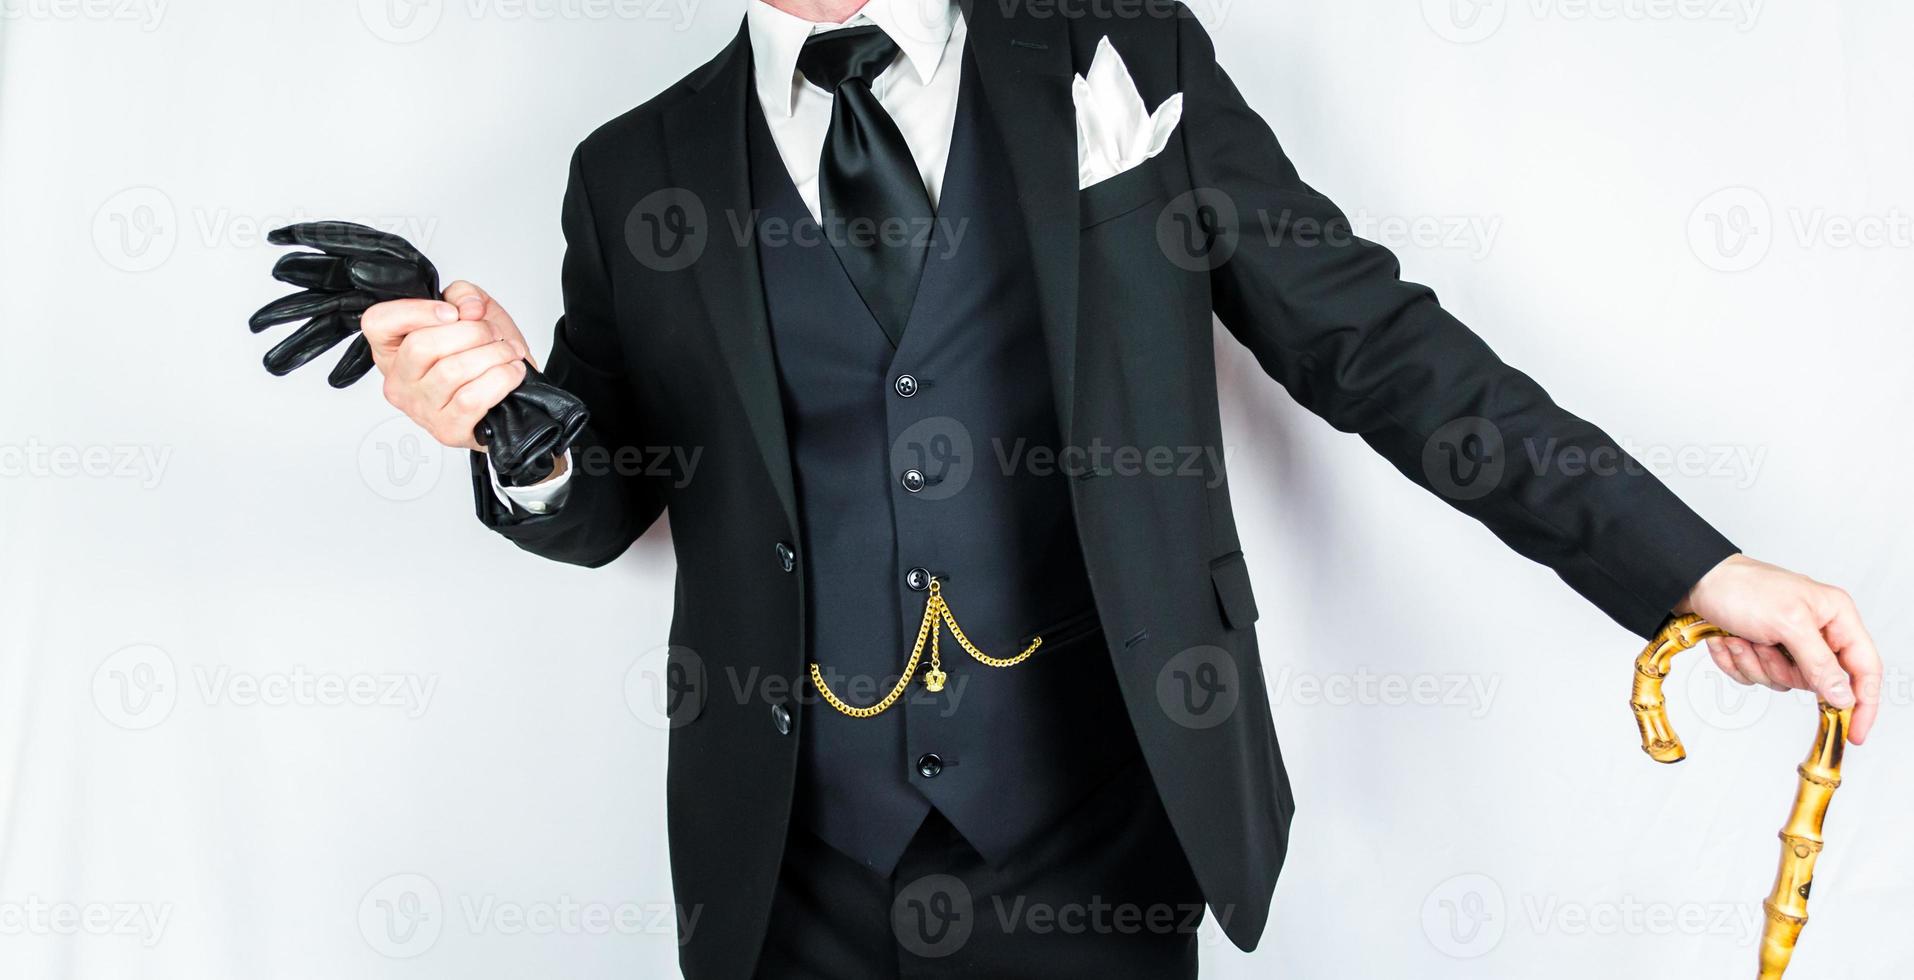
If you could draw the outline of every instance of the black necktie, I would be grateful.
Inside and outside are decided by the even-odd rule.
[[[833,113],[823,153],[819,177],[821,208],[827,234],[863,301],[895,346],[900,341],[918,290],[933,213],[923,181],[901,132],[874,95],[869,84],[895,60],[900,48],[879,27],[869,26],[820,34],[805,42],[797,67],[807,80],[835,94]]]

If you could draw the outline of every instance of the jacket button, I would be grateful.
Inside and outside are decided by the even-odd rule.
[[[926,487],[926,477],[922,471],[915,469],[909,469],[902,476],[902,484],[905,490],[911,493],[918,493]]]
[[[793,572],[795,568],[795,554],[789,545],[779,542],[776,546],[776,552],[783,571],[787,573]]]
[[[895,382],[895,389],[898,395],[904,398],[911,398],[919,391],[918,381],[911,375],[905,374],[899,376]]]
[[[782,704],[772,706],[772,717],[774,725],[780,735],[789,736],[793,729],[793,717],[788,707]]]
[[[931,576],[927,569],[920,567],[914,567],[906,573],[906,583],[911,590],[918,591],[924,591],[928,589],[931,580]]]
[[[943,771],[944,763],[940,756],[934,753],[929,753],[920,757],[917,763],[918,773],[927,779],[936,778]]]

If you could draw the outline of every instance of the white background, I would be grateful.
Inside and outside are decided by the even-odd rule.
[[[354,217],[407,233],[448,272],[494,290],[543,351],[558,308],[559,204],[569,151],[585,133],[708,59],[737,29],[741,0],[629,5],[351,2],[6,0],[0,51],[0,972],[5,978],[662,977],[675,975],[661,792],[666,736],[645,706],[670,607],[673,561],[663,525],[612,568],[590,573],[528,558],[474,523],[461,457],[427,448],[368,382],[341,394],[323,386],[331,357],[285,381],[267,377],[245,317],[278,294],[262,232],[292,219]],[[1675,489],[1749,551],[1852,589],[1890,662],[1889,705],[1874,743],[1850,758],[1794,977],[1886,978],[1914,972],[1909,678],[1908,361],[1914,8],[1884,0],[1825,2],[1202,0],[1224,60],[1303,169],[1512,361],[1652,460]],[[1675,770],[1644,759],[1625,703],[1635,638],[1293,403],[1219,332],[1232,470],[1279,729],[1301,809],[1264,948],[1246,957],[1210,935],[1205,977],[1743,978],[1812,710],[1805,699],[1732,690],[1698,652],[1670,680],[1672,714],[1694,757]],[[637,919],[610,931],[560,915],[569,901]],[[339,704],[295,683],[371,685]]]

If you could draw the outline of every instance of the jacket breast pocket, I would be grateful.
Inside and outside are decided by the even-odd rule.
[[[1179,191],[1179,181],[1183,172],[1179,133],[1162,152],[1130,169],[1079,191],[1081,228],[1087,229],[1170,197]]]
[[[1251,628],[1259,616],[1244,555],[1240,550],[1213,560],[1210,566],[1212,583],[1225,624],[1230,628],[1239,630]]]

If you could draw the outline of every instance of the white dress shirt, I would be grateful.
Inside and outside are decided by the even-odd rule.
[[[815,23],[786,13],[761,0],[752,0],[747,13],[747,28],[754,59],[755,88],[778,152],[814,220],[822,220],[818,177],[835,95],[806,81],[796,69],[805,41],[817,34],[875,23],[902,49],[899,61],[876,78],[872,91],[902,133],[925,184],[933,209],[939,200],[956,119],[967,26],[956,3],[945,0],[872,0],[855,16],[841,24]],[[572,471],[569,453],[564,474],[529,488],[504,488],[493,472],[493,487],[502,504],[543,515],[563,504]]]

